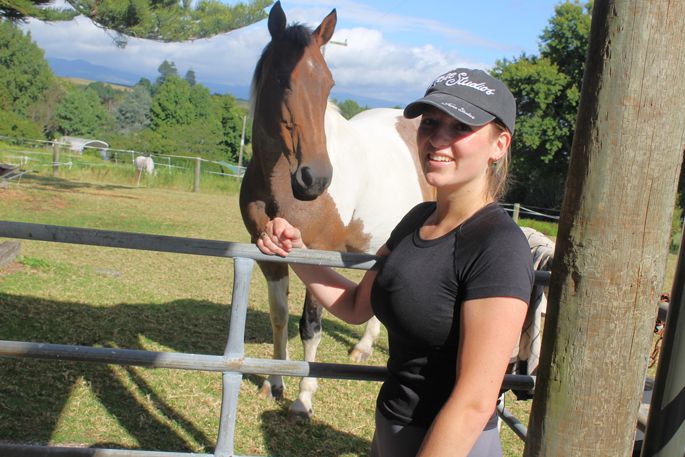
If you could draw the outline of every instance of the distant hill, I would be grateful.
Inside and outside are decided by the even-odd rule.
[[[133,86],[143,77],[153,81],[157,78],[158,74],[137,74],[104,66],[93,64],[84,60],[70,60],[52,57],[48,57],[47,61],[54,73],[60,77],[76,78],[89,81],[97,81],[126,86]],[[233,85],[204,81],[201,75],[197,75],[198,82],[205,86],[213,93],[230,94],[238,99],[248,100],[250,95],[250,86]],[[372,98],[355,96],[344,93],[339,93],[334,89],[331,97],[341,101],[351,99],[357,102],[360,106],[379,107],[390,107],[397,104],[388,101]]]

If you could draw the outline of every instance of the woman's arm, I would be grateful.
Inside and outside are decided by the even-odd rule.
[[[494,410],[503,379],[513,348],[519,339],[527,308],[526,303],[519,299],[508,297],[495,297],[465,301],[461,311],[459,352],[457,362],[457,374],[455,386],[447,401],[432,424],[417,457],[466,456],[476,441]]]
[[[290,264],[293,270],[303,282],[319,303],[340,319],[353,324],[359,324],[365,322],[373,316],[370,299],[372,285],[377,273],[369,270],[358,284],[341,275],[330,268],[312,265],[296,264]],[[301,232],[282,218],[275,218],[267,224],[265,231],[257,241],[257,245],[262,252],[273,255],[286,256],[295,248],[306,249],[301,236]],[[383,256],[390,252],[384,245],[376,254]]]

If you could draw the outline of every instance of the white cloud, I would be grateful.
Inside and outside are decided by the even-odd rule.
[[[31,31],[33,39],[46,51],[46,56],[72,60],[81,59],[94,64],[118,69],[149,77],[156,77],[158,67],[163,60],[173,61],[182,74],[192,68],[200,82],[249,87],[253,70],[263,48],[269,41],[266,21],[221,36],[184,43],[164,43],[130,38],[125,49],[117,48],[108,34],[83,17],[78,17],[74,22],[48,24],[33,20],[22,27]],[[329,44],[326,48],[326,57],[336,82],[335,92],[361,97],[368,97],[386,100],[393,104],[403,104],[421,95],[430,81],[441,72],[460,66],[485,68],[485,63],[466,61],[453,51],[446,51],[430,44],[415,46],[400,45],[389,41],[379,30],[367,27],[337,29],[334,40],[342,42],[347,41],[347,46]],[[287,13],[289,22],[298,21],[315,27],[330,10],[325,1],[318,1],[315,8],[306,8],[307,0],[297,0]],[[359,22],[369,22],[369,17],[364,15],[382,14],[384,22],[394,22],[396,27],[408,26],[406,19],[355,3],[336,0],[337,6],[345,5],[346,15],[359,15]]]

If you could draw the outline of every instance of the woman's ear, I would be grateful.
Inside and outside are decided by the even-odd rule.
[[[512,137],[510,131],[504,130],[499,132],[496,139],[495,144],[495,150],[492,156],[492,160],[496,161],[502,158],[507,152],[510,146]]]

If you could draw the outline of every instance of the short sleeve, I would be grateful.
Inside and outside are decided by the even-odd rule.
[[[534,280],[533,262],[529,246],[525,237],[519,227],[512,220],[510,224],[505,224],[489,231],[483,238],[481,246],[474,251],[470,262],[463,271],[465,275],[463,283],[465,287],[464,294],[464,300],[495,297],[513,297],[529,303]]]

